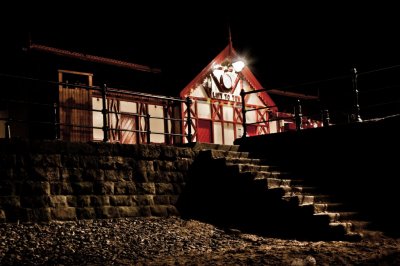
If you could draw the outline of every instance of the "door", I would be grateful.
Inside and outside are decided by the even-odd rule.
[[[197,131],[197,141],[199,142],[208,143],[212,143],[211,134],[211,121],[202,119],[200,119],[198,120]]]

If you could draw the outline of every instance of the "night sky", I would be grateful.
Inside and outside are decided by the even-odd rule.
[[[234,48],[248,60],[250,68],[265,88],[281,88],[306,82],[351,74],[352,67],[357,67],[360,72],[400,64],[399,18],[395,13],[397,9],[392,6],[366,4],[348,5],[333,3],[322,5],[283,3],[279,6],[246,1],[240,6],[226,2],[221,4],[198,2],[188,5],[150,3],[145,6],[131,3],[124,5],[90,6],[70,5],[66,6],[25,8],[5,20],[2,24],[5,29],[2,52],[3,63],[9,59],[18,51],[26,40],[29,31],[34,42],[85,53],[114,58],[145,65],[161,68],[167,81],[159,93],[177,96],[182,88],[190,82],[228,43],[228,24],[231,29]],[[297,90],[296,85],[290,90]],[[11,59],[11,64],[17,64]]]

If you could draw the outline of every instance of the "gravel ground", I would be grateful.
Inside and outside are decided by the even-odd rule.
[[[236,230],[222,230],[212,225],[192,220],[185,220],[175,217],[168,218],[143,218],[108,220],[89,220],[73,222],[53,222],[49,224],[0,224],[0,265],[400,265],[400,239],[381,237],[374,239],[364,240],[360,242],[324,241],[315,242],[277,239],[242,233]]]

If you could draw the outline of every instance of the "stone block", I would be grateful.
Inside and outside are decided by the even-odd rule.
[[[49,208],[23,208],[25,209],[21,209],[21,220],[27,222],[48,222],[52,220],[51,211],[51,209]]]
[[[167,206],[160,205],[156,205],[154,206],[150,206],[150,208],[152,216],[167,217],[168,215],[168,213]]]
[[[174,188],[172,184],[170,183],[156,183],[155,186],[156,189],[155,194],[160,195],[166,195],[175,194],[174,192]]]
[[[168,195],[157,195],[153,197],[154,203],[156,205],[168,205],[170,204],[169,197]]]
[[[113,206],[129,206],[136,205],[136,203],[134,201],[132,196],[120,195],[116,196],[110,196],[110,205]]]
[[[91,206],[97,207],[104,206],[110,206],[110,201],[109,196],[91,196],[90,198]]]
[[[169,216],[180,216],[180,214],[178,210],[175,206],[167,206],[168,217]]]
[[[175,147],[171,146],[170,146],[165,145],[161,147],[161,153],[160,157],[164,159],[171,160],[175,159],[178,155],[178,151]]]
[[[174,167],[175,171],[188,171],[190,167],[193,162],[193,160],[192,159],[184,158],[178,158],[174,163]]]
[[[82,180],[87,181],[101,181],[105,180],[105,174],[103,169],[85,169],[83,172],[82,176]]]
[[[1,208],[10,209],[17,208],[21,207],[21,203],[20,198],[19,196],[0,196],[0,206]]]
[[[63,167],[68,168],[77,168],[81,167],[80,163],[80,159],[79,155],[75,154],[63,154],[65,155],[61,155],[61,162]]]
[[[58,167],[47,167],[37,166],[32,169],[31,177],[35,180],[46,181],[56,181],[60,180],[60,172]]]
[[[65,221],[72,220],[76,220],[77,218],[76,212],[76,208],[72,207],[66,207],[62,208],[52,208],[51,211],[51,217],[55,220]]]
[[[50,182],[50,194],[53,195],[60,195],[61,193],[61,186],[62,182]]]
[[[69,195],[73,194],[73,190],[70,182],[50,182],[50,194],[53,195]]]
[[[115,143],[113,146],[115,153],[125,157],[125,158],[130,157],[137,157],[138,151],[137,153],[138,147],[138,145],[134,145],[126,144]]]
[[[0,209],[0,223],[2,223],[6,222],[6,214],[4,210]]]
[[[50,196],[49,199],[49,206],[52,207],[57,208],[68,207],[67,198],[67,196],[63,195],[58,195],[54,196]]]
[[[170,182],[177,183],[181,183],[185,182],[185,175],[181,172],[170,172],[169,178],[170,180]]]
[[[136,183],[134,182],[128,181],[130,182],[126,182],[126,194],[129,195],[135,195],[137,192]]]
[[[82,169],[80,168],[62,168],[60,169],[61,175],[61,180],[69,182],[79,182],[83,181],[83,176]]]
[[[114,193],[114,182],[95,182],[93,185],[93,191],[95,195],[113,195]]]
[[[154,195],[156,192],[156,188],[154,183],[138,183],[136,187],[137,189],[137,194],[141,195],[152,194]]]
[[[72,189],[73,190],[73,194],[80,195],[89,195],[93,194],[93,182],[74,182],[76,183],[71,183]]]
[[[97,217],[103,219],[118,218],[120,217],[119,212],[117,207],[105,206],[107,207],[103,207],[95,208],[95,210]]]
[[[166,183],[170,182],[170,178],[171,172],[162,171],[158,171],[153,174],[155,175],[151,177],[152,182],[159,183]]]
[[[93,147],[92,143],[74,142],[65,142],[63,143],[65,147],[63,151],[61,152],[64,154],[75,154],[90,155],[95,154],[95,147]]]
[[[152,181],[154,181],[154,180],[147,172],[139,171],[135,170],[135,172],[133,172],[132,180],[137,183],[144,183]]]
[[[74,193],[74,191],[71,183],[69,182],[62,182],[61,185],[61,193],[59,194],[66,195],[70,195]]]
[[[120,215],[120,217],[136,217],[140,216],[140,209],[137,207],[128,206],[130,207],[123,206],[125,207],[117,207],[118,211]]]
[[[155,174],[153,161],[140,160],[136,162],[136,165],[133,177],[136,182],[147,182],[151,180],[151,179]]]
[[[49,182],[33,181],[28,181],[22,184],[21,185],[21,193],[24,195],[50,195],[50,184]]]
[[[112,181],[115,182],[120,180],[120,176],[118,171],[116,170],[104,170],[104,179],[108,181]]]
[[[131,161],[130,159],[126,160],[126,158],[122,156],[115,156],[114,159],[116,169],[120,169],[123,170],[128,169],[128,170],[132,168]]]
[[[76,215],[78,219],[96,219],[96,213],[94,208],[89,208],[85,207],[87,208],[76,208]]]
[[[108,170],[113,170],[117,169],[116,165],[116,161],[115,157],[111,156],[99,156],[98,159],[99,165],[97,166],[101,169]]]
[[[136,195],[138,196],[134,196],[133,198],[137,204],[137,205],[141,206],[145,206],[154,205],[154,201],[153,197],[155,197],[152,195]]]
[[[192,159],[196,156],[194,151],[190,148],[177,148],[177,157],[180,158],[188,158]]]
[[[114,184],[114,194],[117,195],[132,195],[136,193],[136,186],[134,182],[130,181],[120,181],[115,183]]]
[[[105,180],[108,181],[118,182],[119,181],[125,181],[132,180],[133,178],[133,174],[132,170],[121,170],[117,169],[119,170],[105,170]]]
[[[175,167],[174,162],[171,161],[155,160],[154,159],[153,164],[154,171],[174,171],[175,169]]]
[[[78,206],[77,201],[77,196],[67,195],[69,196],[66,196],[67,205],[70,207],[76,207]]]
[[[96,156],[90,155],[80,156],[80,167],[82,167],[85,169],[104,169],[100,167],[99,158]]]
[[[76,198],[76,206],[79,207],[88,207],[92,205],[92,200],[91,202],[92,196],[86,195],[82,195],[84,196],[78,196],[74,197]]]
[[[151,210],[149,206],[143,206],[139,208],[140,215],[144,217],[148,217],[152,216]]]
[[[161,153],[161,149],[162,145],[151,144],[147,144],[145,145],[138,145],[138,154],[140,158],[149,159],[155,159],[159,158]]]
[[[57,168],[62,167],[61,159],[61,155],[59,154],[39,154],[35,153],[30,155],[31,162],[34,167],[41,167],[45,168],[52,167]]]
[[[169,195],[168,198],[169,196],[169,200],[170,204],[176,206],[178,201],[179,197],[178,195]]]

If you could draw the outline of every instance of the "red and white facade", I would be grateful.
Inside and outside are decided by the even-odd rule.
[[[192,142],[201,142],[232,145],[234,140],[242,136],[243,132],[242,102],[240,94],[241,90],[248,91],[262,89],[262,86],[246,65],[241,72],[237,73],[232,67],[232,63],[239,58],[231,43],[210,62],[180,93],[181,98],[189,97],[192,101],[191,109],[192,127],[191,132],[193,136]],[[266,123],[271,115],[277,114],[277,108],[274,102],[266,92],[260,92],[246,95],[245,100],[245,104],[246,110],[268,106],[270,108],[246,112],[246,123],[251,125],[247,125],[247,134],[251,136],[279,132],[279,128],[280,122],[275,122]],[[188,113],[186,106],[183,106],[183,117],[187,117]],[[189,131],[186,124],[184,129],[186,133]]]

